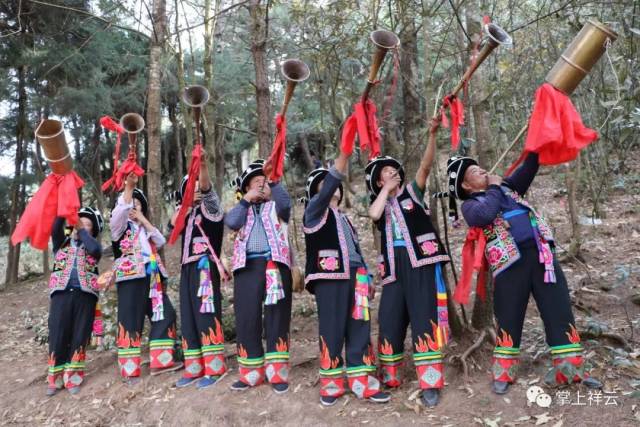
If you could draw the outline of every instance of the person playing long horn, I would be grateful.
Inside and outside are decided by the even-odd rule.
[[[220,285],[224,270],[219,258],[222,246],[224,226],[223,219],[224,213],[221,207],[219,198],[212,186],[205,154],[203,156],[193,202],[186,220],[186,225],[182,232],[182,239],[180,289],[180,312],[183,352],[185,359],[185,371],[182,378],[175,384],[179,388],[186,387],[197,380],[197,388],[202,389],[213,385],[226,371],[224,352],[224,336],[222,326],[222,298]],[[178,203],[182,203],[188,179],[188,175],[183,178],[178,195]],[[173,223],[178,214],[179,206],[172,219]]]
[[[118,333],[116,343],[118,347],[118,360],[121,376],[130,385],[138,384],[141,371],[141,343],[145,316],[150,318],[151,324],[149,341],[150,351],[150,366],[152,375],[179,369],[184,364],[174,361],[174,342],[176,338],[176,313],[165,289],[167,273],[157,250],[165,244],[166,240],[157,228],[147,219],[148,203],[144,193],[136,187],[138,176],[132,172],[126,177],[124,191],[118,198],[110,219],[112,245],[115,259],[114,270],[118,299]]]
[[[86,355],[86,348],[90,340],[94,319],[95,309],[100,289],[98,285],[98,265],[102,252],[102,247],[97,239],[103,228],[103,218],[99,211],[89,207],[84,207],[78,213],[79,219],[74,227],[66,226],[64,217],[57,217],[54,222],[52,237],[54,260],[52,271],[49,281],[50,299],[50,306],[48,322],[49,334],[49,366],[47,396],[51,396],[64,387],[72,394],[77,394],[84,379],[84,371]]]
[[[454,294],[454,299],[463,304],[469,300],[471,274],[466,275],[465,270],[471,273],[473,268],[465,259],[464,254],[476,241],[485,246],[486,261],[494,277],[494,312],[497,322],[496,343],[493,356],[493,391],[498,394],[504,394],[515,380],[520,357],[520,342],[529,297],[532,293],[545,326],[546,339],[551,351],[554,369],[549,378],[560,384],[582,381],[587,387],[600,388],[601,383],[588,375],[583,364],[583,350],[573,316],[566,278],[556,257],[552,230],[544,218],[523,198],[535,177],[539,167],[537,154],[531,153],[514,173],[504,179],[496,175],[489,175],[473,158],[456,156],[449,159],[447,168],[452,215],[457,216],[456,199],[464,200],[461,208],[464,219],[471,228],[463,248],[463,277],[468,277],[459,283]],[[479,275],[485,275],[482,267]]]
[[[234,281],[234,307],[236,322],[237,349],[240,379],[232,385],[232,389],[240,391],[264,383],[265,377],[277,394],[284,393],[288,391],[289,357],[289,335],[292,301],[291,255],[287,230],[291,207],[291,200],[285,188],[279,182],[267,182],[273,167],[260,159],[250,164],[236,181],[239,193],[243,195],[239,202],[225,216],[224,222],[230,229],[238,231],[234,244],[234,252],[232,261]],[[266,353],[262,344],[264,310],[264,331],[266,338]]]
[[[306,288],[315,296],[318,310],[320,357],[320,402],[326,406],[332,406],[345,391],[342,350],[345,345],[348,386],[358,398],[384,404],[390,400],[390,394],[380,391],[380,383],[375,375],[375,355],[370,338],[370,309],[374,288],[361,252],[357,233],[349,218],[339,208],[344,192],[342,184],[353,147],[349,149],[342,147],[332,169],[318,168],[308,174],[306,186],[306,198],[308,202],[303,219],[306,247]]]
[[[439,119],[432,119],[428,143],[413,181],[407,185],[404,184],[404,171],[400,162],[388,156],[375,158],[366,167],[366,184],[373,200],[368,213],[381,232],[381,253],[378,260],[378,267],[383,287],[379,310],[379,333],[378,352],[382,382],[391,388],[401,385],[400,368],[403,361],[404,341],[408,325],[411,324],[413,356],[424,405],[431,408],[439,402],[440,389],[444,386],[443,358],[441,350],[448,338],[449,330],[445,287],[442,276],[442,265],[450,260],[432,223],[428,209],[423,200],[426,183],[434,158],[436,134],[440,124]]]

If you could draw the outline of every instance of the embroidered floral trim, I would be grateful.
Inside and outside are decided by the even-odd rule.
[[[348,247],[346,242],[345,231],[339,218],[339,211],[333,208],[329,208],[326,213],[327,217],[330,209],[334,215],[340,248],[340,251],[343,255],[344,271],[336,273],[324,272],[309,274],[305,276],[305,285],[314,280],[322,279],[345,280],[350,278],[350,262],[348,254]]]
[[[87,254],[83,246],[76,247],[71,245],[67,245],[56,252],[52,273],[49,280],[49,285],[50,293],[60,290],[64,290],[68,283],[73,269],[74,261],[78,263],[76,269],[81,289],[86,292],[97,295],[99,291],[97,280],[98,273],[96,260],[91,255]]]

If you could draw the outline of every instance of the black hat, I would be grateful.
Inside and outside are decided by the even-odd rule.
[[[251,163],[235,181],[235,185],[237,186],[237,190],[243,194],[246,192],[245,188],[249,183],[252,178],[256,176],[264,176],[263,167],[265,162],[264,159],[258,159]]]
[[[309,173],[307,178],[305,191],[306,201],[307,203],[314,196],[318,193],[318,187],[320,183],[324,180],[326,176],[329,172],[329,170],[325,168],[317,168]],[[340,192],[340,198],[338,203],[341,203],[344,193],[344,188],[341,182],[339,186]]]
[[[98,236],[102,231],[104,226],[104,220],[99,210],[89,207],[82,207],[79,211],[78,215],[81,217],[88,218],[92,223],[92,234],[94,238]]]
[[[365,179],[367,188],[372,197],[377,197],[381,189],[381,187],[377,184],[382,170],[385,166],[391,166],[398,170],[401,181],[400,185],[404,184],[405,176],[404,169],[399,161],[389,156],[381,156],[370,161],[365,168]]]
[[[188,174],[183,177],[183,178],[181,182],[179,190],[175,192],[175,198],[177,203],[180,204],[182,203],[183,197],[186,190],[186,186],[188,181],[189,176]]]
[[[454,156],[447,161],[448,189],[451,196],[461,200],[468,198],[466,191],[462,187],[462,185],[466,171],[470,166],[478,165],[477,161],[470,157]]]
[[[146,197],[142,191],[136,187],[133,191],[133,198],[138,199],[141,204],[141,208],[143,215],[147,216],[148,208],[148,202]]]
[[[462,185],[466,171],[470,166],[478,165],[477,161],[469,157],[459,156],[454,156],[447,160],[448,191],[434,194],[434,197],[440,198],[449,197],[449,216],[455,225],[458,221],[459,217],[457,207],[456,199],[464,200],[468,198],[466,191],[462,187]]]

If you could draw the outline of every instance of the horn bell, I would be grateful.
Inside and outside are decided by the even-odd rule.
[[[300,82],[304,81],[309,78],[310,72],[309,67],[302,61],[298,59],[288,59],[283,62],[281,66],[281,72],[285,79],[295,82]]]
[[[145,122],[142,116],[136,113],[127,113],[122,116],[120,120],[120,124],[124,129],[128,133],[137,133],[141,132],[144,128]]]
[[[493,23],[489,23],[485,28],[486,33],[489,38],[489,43],[496,45],[505,45],[509,46],[513,44],[513,41],[510,35],[503,29],[499,26]]]
[[[192,108],[200,108],[204,106],[209,100],[209,92],[204,86],[198,85],[192,85],[184,88],[181,96],[184,103],[188,106]]]
[[[400,40],[396,34],[390,31],[384,30],[376,30],[370,33],[370,40],[378,47],[386,50],[396,48],[400,44]]]

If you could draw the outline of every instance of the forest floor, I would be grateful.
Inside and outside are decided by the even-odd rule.
[[[593,367],[592,374],[606,384],[602,395],[575,385],[560,391],[544,385],[544,377],[551,364],[541,322],[534,301],[530,301],[522,345],[523,353],[519,379],[506,396],[496,396],[490,390],[490,364],[492,345],[486,341],[470,358],[470,379],[465,383],[460,365],[450,361],[473,343],[478,333],[470,330],[461,338],[452,340],[446,350],[446,383],[440,403],[434,410],[420,406],[417,382],[408,352],[406,358],[404,385],[392,392],[392,402],[383,405],[359,401],[352,395],[343,396],[335,406],[326,408],[319,404],[317,322],[313,297],[306,292],[294,295],[291,341],[291,386],[288,394],[276,395],[267,384],[245,392],[233,392],[229,387],[237,378],[234,343],[227,343],[229,373],[212,388],[200,392],[193,387],[178,390],[173,385],[182,372],[150,377],[147,364],[143,369],[143,382],[130,388],[119,379],[115,350],[88,352],[85,382],[79,394],[71,397],[65,390],[51,398],[45,398],[47,349],[36,340],[37,330],[46,326],[48,296],[44,277],[19,283],[0,293],[0,361],[4,367],[0,373],[0,423],[24,425],[214,425],[352,425],[356,424],[395,425],[422,424],[461,426],[481,425],[492,426],[538,425],[555,426],[640,426],[640,306],[631,300],[640,293],[640,195],[637,187],[628,186],[626,190],[611,191],[600,226],[583,226],[582,262],[564,257],[562,265],[569,282],[579,331],[600,329],[624,338],[629,345],[625,350],[619,341],[606,338],[584,339],[586,359]],[[563,184],[559,185],[559,168],[541,171],[528,196],[543,212],[554,226],[561,249],[568,246],[570,230]],[[369,263],[373,265],[375,248],[368,219],[354,213]],[[539,386],[552,397],[551,407],[528,403],[526,392],[533,385]],[[175,246],[168,249],[165,256],[171,275],[179,275],[178,251]],[[457,228],[451,235],[454,259],[459,260],[460,247],[465,231]],[[296,226],[300,227],[301,208],[296,206]],[[590,202],[580,203],[582,212],[589,211]],[[102,271],[110,265],[111,258],[101,261]],[[224,292],[229,298],[231,287],[227,284]],[[377,324],[374,320],[374,338],[377,334]],[[296,237],[303,239],[300,229]],[[176,304],[175,289],[171,289]]]

